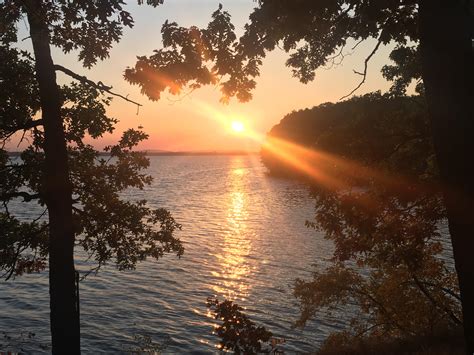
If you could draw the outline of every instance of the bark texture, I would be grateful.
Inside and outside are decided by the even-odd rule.
[[[421,0],[419,11],[420,20],[419,25],[424,84],[432,118],[432,125],[435,147],[441,179],[444,185],[444,194],[455,261],[461,294],[464,328],[466,343],[466,353],[474,354],[474,155],[473,79],[474,61],[471,36],[471,19],[469,11],[469,0]]]
[[[44,146],[45,160],[43,182],[43,194],[46,198],[49,216],[49,267],[52,350],[53,354],[80,354],[80,335],[79,318],[76,301],[75,274],[73,251],[74,245],[74,234],[72,214],[72,189],[69,176],[67,148],[61,114],[61,105],[59,88],[56,82],[56,75],[50,50],[49,31],[42,1],[33,0],[24,2],[27,14],[36,63],[36,75],[39,85],[41,105],[45,139]]]

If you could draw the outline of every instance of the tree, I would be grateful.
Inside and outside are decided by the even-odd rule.
[[[0,153],[0,196],[3,206],[0,216],[0,267],[7,279],[25,272],[40,271],[49,265],[52,348],[53,353],[80,353],[80,334],[74,261],[74,247],[79,244],[97,263],[95,271],[113,258],[119,270],[134,268],[137,262],[148,257],[158,258],[168,251],[182,255],[183,248],[179,240],[174,237],[175,230],[180,227],[166,210],[148,208],[145,201],[129,202],[120,198],[120,192],[128,188],[142,188],[151,182],[151,178],[139,171],[148,166],[148,159],[141,153],[133,151],[133,147],[148,136],[139,130],[128,129],[117,144],[106,149],[110,156],[102,156],[83,140],[86,135],[98,140],[104,133],[113,131],[116,120],[105,115],[112,96],[120,96],[103,84],[94,82],[54,63],[50,48],[56,46],[66,53],[76,49],[84,66],[89,67],[107,57],[112,44],[120,39],[123,27],[132,27],[133,19],[122,7],[123,1],[55,1],[5,0],[0,2],[0,134],[3,144]],[[13,199],[21,199],[26,203],[33,203],[45,208],[43,214],[28,221],[18,218],[8,207]],[[28,22],[34,54],[17,49],[17,24],[25,16]],[[5,143],[23,131],[21,141],[28,142],[19,159],[10,158],[5,149]],[[59,70],[76,80],[68,85],[59,86],[55,77]],[[159,0],[147,0],[148,4],[156,6],[163,2]]]
[[[165,23],[162,29],[164,47],[148,57],[139,57],[135,66],[126,71],[126,77],[131,83],[140,85],[142,92],[152,99],[159,99],[159,92],[169,89],[171,93],[179,93],[187,84],[192,90],[207,84],[220,83],[224,103],[234,95],[241,101],[251,100],[251,90],[255,87],[260,65],[267,52],[275,49],[279,44],[290,56],[286,63],[298,79],[305,83],[315,79],[315,70],[342,56],[345,46],[356,48],[361,42],[371,39],[376,40],[373,49],[363,63],[363,70],[355,72],[361,76],[361,81],[350,95],[364,84],[370,61],[382,44],[397,43],[390,56],[401,65],[384,67],[384,73],[395,82],[393,95],[404,93],[413,79],[423,81],[423,86],[417,85],[420,90],[426,89],[426,98],[429,105],[436,155],[444,188],[444,197],[461,293],[464,327],[468,353],[474,353],[474,260],[471,256],[474,240],[474,208],[474,164],[471,158],[473,148],[470,136],[473,130],[472,99],[473,95],[472,2],[468,0],[455,0],[448,3],[440,0],[396,0],[374,1],[349,0],[333,1],[286,0],[282,1],[259,0],[240,39],[236,38],[229,14],[220,6],[206,29],[180,27],[175,23]]]
[[[213,298],[208,298],[207,303],[208,308],[214,313],[214,318],[221,321],[223,323],[215,327],[215,333],[220,339],[220,349],[225,351],[227,350],[232,351],[236,354],[260,354],[264,353],[275,354],[281,353],[277,345],[283,343],[283,339],[274,338],[272,332],[268,331],[265,327],[257,325],[243,312],[243,308],[229,300],[221,302],[217,299]]]
[[[296,280],[294,292],[300,303],[301,313],[298,326],[326,311],[350,309],[352,329],[332,333],[325,342],[322,349],[342,350],[346,345],[353,351],[362,345],[380,345],[393,340],[393,352],[400,343],[413,341],[412,351],[428,346],[435,346],[435,339],[443,334],[450,345],[457,340],[456,334],[461,323],[459,293],[455,272],[449,265],[449,248],[445,247],[447,240],[440,233],[439,226],[446,217],[439,187],[439,176],[435,162],[433,145],[430,137],[429,118],[425,102],[421,97],[391,97],[376,92],[334,104],[325,104],[288,115],[268,133],[267,141],[282,140],[319,153],[304,157],[329,179],[323,180],[311,180],[313,196],[315,200],[315,219],[307,225],[320,231],[336,246],[330,265],[321,265],[310,280]],[[271,172],[293,173],[297,168],[283,161],[276,150],[264,149],[264,162]]]
[[[467,353],[472,354],[474,350],[474,259],[471,252],[474,248],[474,162],[472,158],[474,143],[470,137],[474,129],[474,114],[472,104],[474,100],[474,58],[472,25],[474,21],[473,3],[469,1],[454,1],[447,4],[441,1],[424,1],[420,2],[419,18],[420,52],[422,64],[422,74],[431,115],[434,143],[441,177],[446,187],[444,198],[446,206],[453,249],[462,300],[465,333],[467,345]]]

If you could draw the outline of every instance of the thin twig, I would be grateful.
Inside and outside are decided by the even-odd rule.
[[[362,76],[362,79],[358,85],[348,94],[340,98],[340,100],[343,100],[349,97],[359,89],[365,82],[367,76],[368,64],[371,59],[375,54],[378,50],[380,46],[382,43],[382,32],[377,40],[377,44],[367,58],[365,59],[364,64],[364,71],[362,72],[355,71],[353,72]]]
[[[363,38],[357,42],[352,48],[352,50],[355,50],[364,40],[364,38]]]
[[[175,103],[180,102],[184,99],[192,94],[196,89],[194,88],[185,93],[184,95],[180,95],[177,99],[172,99],[168,97],[167,96],[167,100],[170,102],[170,105],[174,105]]]
[[[33,221],[33,223],[35,223],[41,219],[46,213],[48,210],[46,207],[43,212],[36,218]]]

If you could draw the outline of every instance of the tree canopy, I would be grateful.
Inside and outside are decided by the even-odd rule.
[[[241,102],[250,101],[263,60],[268,52],[280,48],[290,54],[286,64],[291,69],[294,76],[304,83],[314,80],[317,69],[344,57],[345,50],[355,50],[361,42],[372,39],[376,40],[373,49],[363,64],[364,70],[356,73],[361,76],[361,86],[366,77],[369,61],[382,44],[397,43],[391,54],[391,58],[397,64],[384,66],[383,73],[386,78],[394,81],[393,93],[403,93],[412,81],[421,77],[416,44],[418,40],[417,19],[417,1],[384,1],[380,2],[348,1],[267,1],[261,0],[250,16],[243,35],[238,39],[230,15],[221,7],[212,14],[212,18],[207,28],[181,27],[176,23],[167,22],[162,26],[163,47],[150,56],[140,56],[135,66],[126,70],[124,78],[141,87],[142,92],[154,100],[159,99],[161,92],[167,89],[173,94],[179,93],[186,87],[193,89],[209,84],[219,84],[222,94],[222,101],[226,102],[235,95]]]
[[[77,243],[93,256],[99,266],[113,259],[120,269],[133,268],[138,261],[150,256],[157,258],[170,251],[182,255],[183,248],[179,241],[173,237],[173,232],[180,227],[165,209],[154,210],[146,206],[146,201],[130,202],[120,197],[120,193],[129,188],[142,188],[152,182],[151,177],[141,172],[150,164],[143,153],[133,151],[134,147],[148,136],[136,128],[125,131],[117,144],[105,148],[109,156],[102,156],[91,145],[84,142],[86,136],[98,141],[105,133],[111,133],[118,120],[105,114],[113,97],[86,82],[74,81],[60,87],[61,101],[61,112],[66,140],[68,144],[69,174],[73,187],[75,233],[78,237]],[[3,202],[1,264],[7,278],[28,271],[37,271],[45,267],[48,253],[48,224],[46,220],[33,218],[27,222],[20,220],[7,209],[11,199],[21,199],[24,203],[44,205],[47,198],[43,189],[44,131],[42,127],[38,85],[35,76],[35,62],[31,54],[15,48],[16,32],[13,27],[22,13],[13,0],[3,3],[0,13],[10,21],[2,23],[9,29],[3,32],[1,47],[3,61],[0,66],[1,89],[0,135],[4,145],[15,133],[23,131],[23,142],[29,143],[18,159],[10,158],[5,149],[1,149],[1,198]],[[95,3],[83,2],[49,3],[45,10],[53,25],[51,29],[51,43],[63,48],[65,52],[76,49],[85,66],[89,66],[106,57],[113,41],[118,41],[122,25],[131,26],[133,22],[129,14],[122,9],[120,2]],[[90,37],[90,32],[97,33],[104,42],[98,43]],[[116,13],[121,22],[110,19]]]

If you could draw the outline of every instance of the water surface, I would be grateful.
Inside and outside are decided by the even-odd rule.
[[[185,242],[185,255],[180,259],[169,255],[159,261],[147,261],[140,264],[135,271],[120,272],[109,266],[96,275],[89,277],[80,284],[81,300],[82,348],[84,353],[120,352],[132,345],[134,334],[146,335],[159,342],[168,336],[169,342],[165,352],[216,352],[218,340],[212,333],[214,321],[206,308],[206,300],[210,295],[233,300],[247,309],[247,313],[255,322],[265,325],[277,336],[286,338],[285,350],[311,351],[315,349],[331,330],[340,328],[344,321],[341,317],[321,316],[303,330],[291,328],[298,315],[298,308],[290,290],[296,277],[309,278],[313,263],[323,266],[331,256],[332,246],[319,233],[304,226],[305,220],[313,218],[314,202],[309,197],[307,189],[301,184],[268,176],[257,156],[152,156],[149,172],[154,178],[153,184],[142,191],[130,191],[127,198],[146,198],[152,207],[166,207],[183,226],[179,236]],[[34,332],[36,343],[50,344],[47,274],[21,276],[14,281],[0,283],[0,331],[18,332],[22,330]],[[77,260],[82,271],[86,267],[83,261]],[[26,216],[33,211],[22,211]]]

